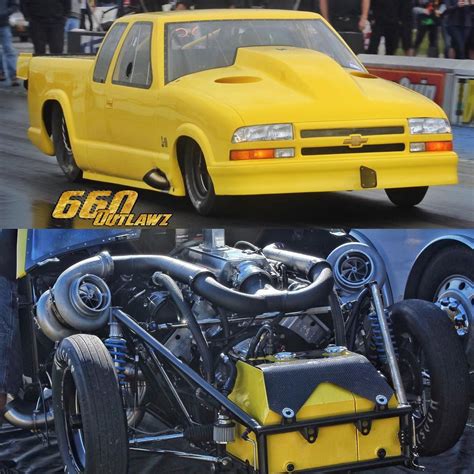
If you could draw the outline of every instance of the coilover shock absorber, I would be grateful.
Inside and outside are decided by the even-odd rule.
[[[372,330],[372,342],[375,347],[377,353],[377,357],[380,363],[385,364],[387,363],[387,356],[384,342],[380,325],[378,317],[375,312],[368,315]],[[397,359],[399,358],[398,348],[396,342],[393,329],[393,325],[391,320],[390,315],[387,310],[384,310],[390,335]]]
[[[109,322],[109,337],[104,342],[104,344],[110,352],[115,368],[120,386],[122,387],[128,383],[124,380],[126,379],[125,370],[127,351],[126,341],[123,337],[122,331],[120,325],[117,321],[113,320]]]

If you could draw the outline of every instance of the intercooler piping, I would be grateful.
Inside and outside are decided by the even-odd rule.
[[[197,265],[165,256],[149,255],[140,255],[136,256],[122,256],[112,257],[116,273],[139,273],[159,270],[169,275],[182,283],[190,285],[193,291],[218,306],[237,313],[250,314],[261,314],[269,312],[292,312],[301,311],[314,307],[328,305],[328,296],[333,287],[333,280],[331,267],[326,261],[318,259],[311,267],[308,277],[312,280],[311,284],[302,289],[294,291],[282,291],[274,289],[260,291],[255,294],[244,294],[224,286],[216,280],[213,273]]]
[[[112,275],[163,272],[179,282],[189,285],[194,292],[221,308],[236,313],[256,315],[271,312],[297,312],[320,306],[327,306],[329,295],[333,287],[332,267],[325,261],[319,259],[313,260],[307,271],[308,278],[311,282],[307,287],[294,291],[282,291],[271,288],[259,290],[254,294],[242,293],[229,288],[218,282],[212,272],[200,266],[170,257],[158,255],[149,255],[111,256],[105,251],[97,256],[79,262],[64,271],[59,277],[48,295],[54,308],[54,314],[48,313],[50,319],[57,317],[60,323],[66,322],[68,327],[77,330],[95,330],[107,323],[108,319],[107,303],[102,311],[91,317],[84,312],[78,312],[77,302],[75,306],[72,296],[77,294],[77,280],[82,277],[95,275],[102,278],[106,278]],[[93,286],[97,287],[100,282],[94,282]],[[102,282],[101,291],[106,282]],[[74,287],[76,291],[71,293]],[[58,340],[59,336],[52,340]]]
[[[270,244],[262,249],[263,254],[268,258],[282,263],[292,269],[301,273],[306,276],[309,280],[313,280],[318,271],[321,263],[326,261],[317,257],[307,255],[283,249],[281,245],[277,244]],[[346,341],[345,328],[344,321],[337,295],[332,287],[328,295],[334,327],[335,339],[335,343],[340,346],[346,346]]]

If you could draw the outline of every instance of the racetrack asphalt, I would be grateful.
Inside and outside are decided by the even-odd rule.
[[[169,225],[173,227],[246,226],[273,226],[362,227],[397,227],[402,228],[431,227],[474,228],[474,128],[456,127],[454,131],[456,149],[460,155],[459,174],[460,183],[455,186],[432,187],[423,202],[417,208],[406,210],[398,209],[389,202],[383,191],[323,193],[298,195],[250,196],[231,199],[225,216],[206,218],[197,215],[186,198],[179,198],[150,191],[139,190],[139,200],[134,210],[135,213],[174,213]],[[70,189],[100,190],[106,188],[116,192],[123,187],[89,181],[72,185],[65,180],[54,158],[42,154],[27,139],[28,118],[26,96],[23,88],[0,87],[0,227],[90,227],[90,221],[68,221],[51,219],[51,213],[61,193]]]

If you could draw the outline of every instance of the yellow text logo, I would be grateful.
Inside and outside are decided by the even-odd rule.
[[[138,198],[138,192],[131,190],[125,190],[114,193],[109,190],[104,190],[87,192],[83,190],[64,191],[58,200],[51,216],[56,219],[72,219],[78,217],[81,219],[91,220],[93,226],[105,226],[112,227],[121,226],[125,227],[142,226],[159,226],[163,227],[167,226],[173,214],[161,213],[149,213],[133,214],[133,210]]]

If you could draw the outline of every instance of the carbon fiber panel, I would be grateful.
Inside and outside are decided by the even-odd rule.
[[[277,413],[281,413],[282,409],[288,407],[297,413],[316,388],[322,383],[326,382],[331,383],[347,390],[359,396],[374,402],[377,395],[384,395],[389,400],[393,395],[394,391],[366,358],[357,354],[351,354],[346,356],[329,357],[321,359],[301,360],[261,365],[257,367],[263,370],[269,407]]]

